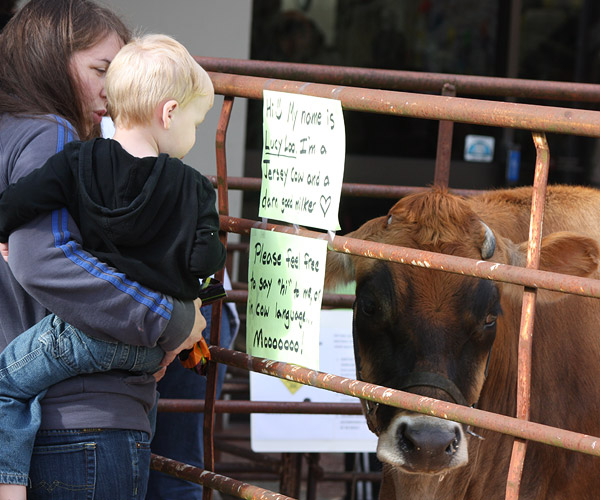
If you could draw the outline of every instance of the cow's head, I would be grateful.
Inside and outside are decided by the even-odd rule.
[[[326,276],[327,287],[354,280],[357,284],[353,326],[358,377],[364,381],[464,405],[477,404],[485,380],[488,361],[502,317],[500,296],[515,292],[516,286],[419,267],[329,252]],[[514,265],[525,265],[527,242],[516,243],[496,235],[473,211],[467,201],[440,190],[405,197],[391,209],[388,215],[369,221],[348,237],[453,255]],[[381,404],[373,414],[367,415],[371,429],[379,435],[377,454],[380,460],[407,472],[437,474],[464,465],[468,460],[467,439],[462,424],[386,406]],[[599,252],[595,240],[569,233],[556,233],[543,240],[541,268],[581,276],[587,276],[597,268]]]

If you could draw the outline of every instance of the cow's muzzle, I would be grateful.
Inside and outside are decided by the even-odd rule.
[[[454,422],[434,417],[419,415],[398,415],[380,435],[377,448],[377,455],[380,461],[400,468],[405,472],[425,474],[439,474],[466,464],[468,460],[467,442],[461,425]]]
[[[426,474],[438,474],[466,464],[468,460],[467,442],[461,424],[425,415],[410,415],[402,414],[396,416],[385,430],[380,434],[377,451],[378,458],[383,462],[399,467],[406,472]],[[412,372],[398,384],[398,389],[405,390],[416,387],[430,387],[444,392],[456,403],[464,406],[469,405],[460,389],[449,379],[442,374],[427,372]]]

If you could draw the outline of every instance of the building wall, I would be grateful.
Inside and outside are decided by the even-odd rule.
[[[192,55],[237,58],[245,59],[249,58],[252,1],[248,0],[220,0],[216,1],[202,0],[99,0],[122,16],[125,22],[137,33],[162,33],[172,36],[186,46]],[[185,161],[206,175],[216,175],[215,133],[223,100],[222,96],[217,96],[214,107],[207,116],[204,123],[198,128],[197,141],[192,151],[186,156]],[[231,120],[228,129],[226,148],[229,176],[242,176],[245,141],[246,103],[245,99],[237,99],[234,104]],[[237,216],[241,215],[241,193],[233,191],[230,195],[230,214]]]

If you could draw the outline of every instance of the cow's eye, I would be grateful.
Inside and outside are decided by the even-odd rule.
[[[495,327],[497,319],[497,315],[489,313],[486,317],[484,323],[484,328],[491,328]]]
[[[360,303],[360,307],[363,314],[367,316],[372,316],[375,314],[377,307],[374,301],[369,299],[363,299]]]

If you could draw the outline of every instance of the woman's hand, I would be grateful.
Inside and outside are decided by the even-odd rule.
[[[5,261],[8,262],[8,256],[9,250],[8,243],[0,243],[0,253]]]
[[[166,367],[172,362],[181,351],[193,348],[196,343],[202,338],[202,333],[206,327],[206,320],[201,313],[200,310],[202,303],[200,298],[194,300],[194,304],[196,308],[196,313],[193,327],[187,339],[175,349],[171,351],[167,351],[161,362],[161,366]],[[155,375],[161,372],[160,371],[155,373]]]

